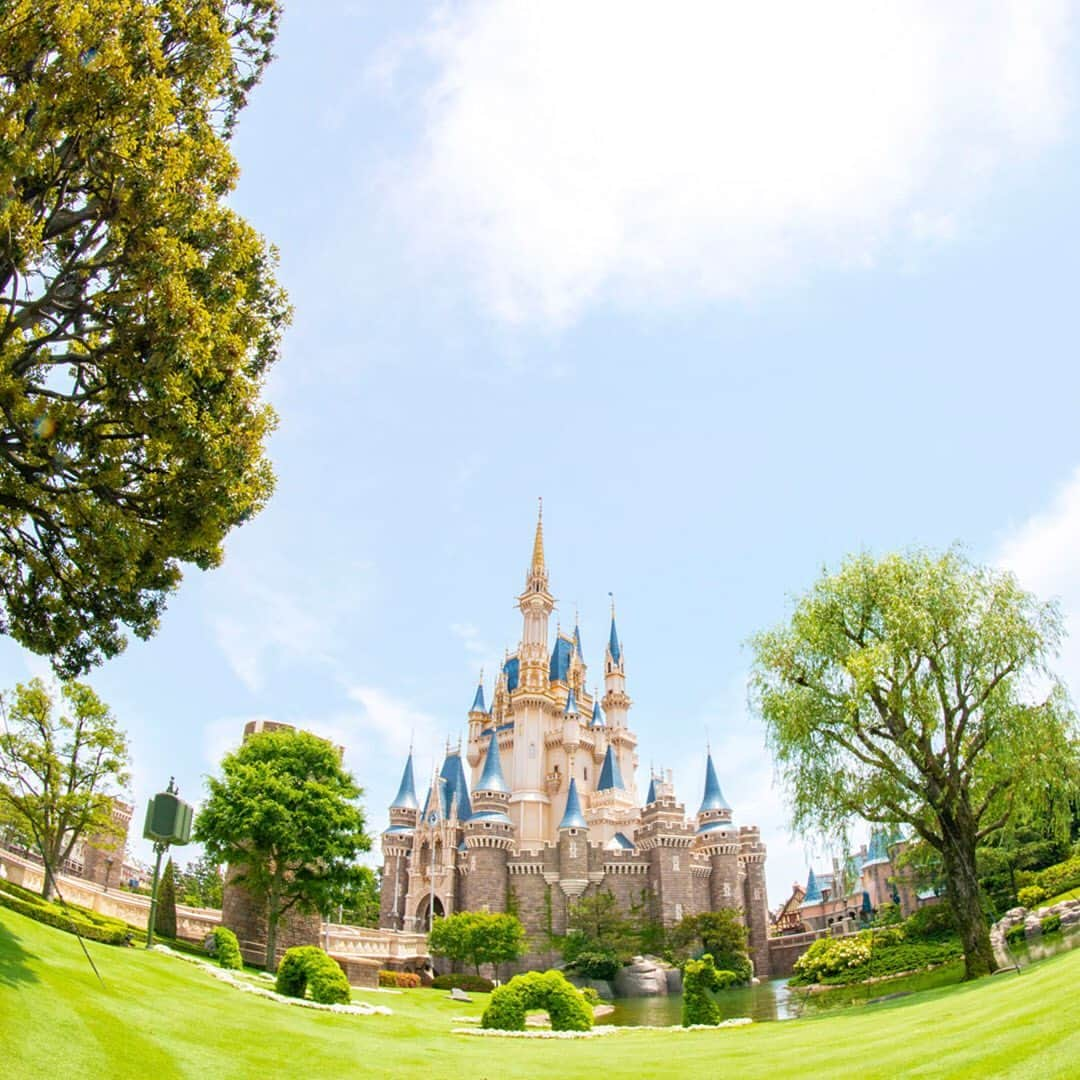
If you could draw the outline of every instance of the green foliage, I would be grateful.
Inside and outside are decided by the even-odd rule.
[[[378,976],[378,982],[380,987],[402,988],[407,989],[416,988],[421,985],[421,980],[419,975],[413,972],[381,970]]]
[[[977,850],[977,862],[980,884],[989,901],[995,917],[1016,905],[1019,889],[1030,883],[1039,872],[1068,858],[1069,854],[1068,834],[1066,815],[1055,813],[1052,807],[1041,807],[1036,811],[1029,811],[1027,820],[997,835],[993,844],[981,845]],[[1050,789],[1046,792],[1047,800],[1063,798],[1062,792]],[[1069,771],[1067,762],[1062,762],[1062,772],[1067,776]]]
[[[155,934],[171,939],[176,938],[177,921],[176,902],[175,873],[173,861],[169,857],[158,888],[158,901],[155,913]]]
[[[580,992],[587,1003],[591,1006],[596,1006],[600,1001],[600,996],[598,991],[591,986],[580,987]]]
[[[877,910],[875,916],[871,921],[871,925],[875,927],[885,927],[898,925],[902,921],[902,912],[899,904],[889,902],[885,902],[880,905]]]
[[[143,639],[155,632],[168,595],[180,583],[182,562],[206,569],[220,564],[226,533],[258,512],[271,494],[274,476],[263,448],[275,418],[259,396],[290,311],[273,275],[276,253],[228,204],[239,173],[228,142],[229,129],[269,56],[278,16],[277,0],[200,0],[199,4],[131,0],[13,0],[0,7],[0,396],[5,421],[0,470],[0,627],[27,648],[50,657],[59,676],[72,677],[124,648],[123,624]]]
[[[684,917],[671,933],[677,956],[683,959],[708,953],[720,969],[734,972],[738,983],[748,983],[752,977],[753,970],[747,947],[748,933],[741,920],[739,911],[728,907],[717,911]]]
[[[1005,940],[1011,946],[1022,945],[1026,940],[1026,930],[1024,924],[1020,923],[1009,928],[1005,933]]]
[[[1046,916],[1041,919],[1040,924],[1043,934],[1048,934],[1061,931],[1061,916],[1057,914],[1052,914]]]
[[[0,879],[0,906],[8,908],[41,923],[69,933],[77,933],[89,940],[116,945],[127,945],[131,939],[131,928],[122,921],[104,916],[85,908],[76,905],[52,903],[33,893]]]
[[[482,993],[491,992],[494,988],[494,983],[490,980],[478,975],[470,973],[447,973],[435,977],[432,984],[435,989],[449,990],[456,988],[465,991]]]
[[[1043,901],[1049,898],[1050,895],[1045,888],[1037,885],[1033,885],[1018,889],[1017,896],[1018,903],[1023,907],[1028,909],[1032,909],[1036,907]]]
[[[69,857],[78,840],[93,837],[100,848],[120,841],[120,832],[112,816],[111,791],[128,783],[128,741],[109,710],[89,686],[74,681],[61,685],[61,696],[66,709],[57,715],[57,702],[41,679],[35,677],[27,684],[18,684],[7,706],[7,736],[0,738],[0,804],[32,835],[46,862],[43,895],[50,899],[55,888],[51,871]]]
[[[429,945],[433,954],[456,961],[472,963],[478,975],[481,963],[496,964],[514,962],[524,954],[526,946],[524,931],[519,920],[514,915],[488,912],[459,912],[443,918],[436,918],[429,936]]]
[[[347,980],[339,965],[321,949],[315,946],[299,946],[286,950],[279,967],[275,987],[278,993],[292,997],[303,998],[309,993],[313,1001],[324,1004],[344,1004],[351,1000],[351,991]]]
[[[222,905],[223,887],[223,880],[220,866],[204,855],[177,872],[177,892],[184,904],[195,907],[215,909],[220,909]]]
[[[624,963],[623,959],[612,950],[589,946],[588,940],[580,936],[574,936],[566,939],[564,946],[564,956],[568,969],[585,978],[609,981],[613,980]],[[584,943],[584,947],[578,949],[574,947],[579,943]]]
[[[222,968],[240,970],[244,967],[237,937],[233,931],[223,926],[218,926],[212,931],[213,954]]]
[[[222,776],[207,780],[208,796],[195,822],[195,839],[204,844],[207,856],[217,864],[228,863],[238,870],[235,880],[267,906],[266,968],[274,970],[277,924],[289,909],[328,911],[339,894],[359,879],[355,858],[371,844],[364,832],[364,814],[356,803],[362,791],[342,767],[336,749],[324,740],[302,731],[277,731],[255,734],[222,760]]]
[[[683,966],[682,1026],[687,1027],[694,1025],[718,1025],[722,1019],[721,1010],[712,996],[714,992],[727,988],[739,980],[735,972],[717,969],[712,956],[706,953],[699,959],[687,960]]]
[[[929,940],[953,936],[956,932],[956,923],[951,907],[947,901],[942,901],[919,908],[903,923],[904,940],[912,941]]]
[[[1064,861],[1046,868],[1036,874],[1034,883],[1045,890],[1048,896],[1055,895],[1080,888],[1080,853]]]
[[[378,927],[380,912],[380,883],[381,869],[377,871],[368,866],[360,865],[356,867],[356,879],[338,895],[337,902],[341,912],[340,921],[345,924],[363,927]]]
[[[572,986],[560,972],[549,971],[544,973],[534,972],[516,976],[505,985],[495,989],[481,1020],[482,1027],[504,1030],[524,1031],[526,1012],[531,1009],[547,1009],[553,1031],[586,1031],[592,1028],[592,1009],[578,990]]]
[[[639,947],[640,935],[633,921],[623,913],[614,895],[608,891],[590,891],[568,908],[568,933],[560,944],[564,960],[570,969],[587,978],[611,979],[620,967],[633,956]]]
[[[955,550],[939,556],[920,551],[876,559],[864,554],[847,560],[836,575],[824,575],[797,605],[788,624],[756,637],[753,691],[799,831],[841,833],[856,819],[908,825],[941,856],[949,894],[964,944],[966,978],[988,973],[994,962],[976,879],[975,846],[1042,805],[1065,820],[1076,771],[1075,719],[1062,686],[1048,676],[1046,665],[1062,637],[1060,611],[1024,593],[1010,574],[972,564]],[[1043,700],[1030,697],[1035,675],[1051,688]]]

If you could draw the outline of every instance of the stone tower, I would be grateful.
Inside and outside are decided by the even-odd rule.
[[[502,774],[498,738],[494,732],[489,738],[484,769],[473,792],[473,813],[463,828],[467,859],[463,871],[463,907],[467,910],[488,910],[497,912],[506,910],[508,885],[507,858],[514,845],[514,825],[507,812],[511,793]]]

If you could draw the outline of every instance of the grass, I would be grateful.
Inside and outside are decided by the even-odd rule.
[[[98,984],[73,937],[0,909],[0,1041],[5,1074],[27,1079],[64,1076],[184,1078],[395,1077],[446,1074],[471,1078],[625,1076],[646,1077],[738,1075],[741,1080],[762,1076],[857,1073],[861,1077],[1074,1077],[1080,1056],[1080,1007],[1073,989],[1080,976],[1080,949],[1042,962],[1023,973],[932,990],[891,1002],[852,1008],[839,1015],[699,1033],[628,1032],[581,1042],[492,1040],[450,1035],[453,1017],[480,1014],[487,995],[474,994],[471,1006],[452,1002],[444,991],[415,990],[394,994],[357,992],[355,998],[394,1009],[393,1017],[348,1017],[294,1008],[239,993],[178,958],[89,943],[106,985]]]
[[[1049,907],[1061,902],[1080,898],[1080,885],[1039,903],[1034,907],[1037,909]]]

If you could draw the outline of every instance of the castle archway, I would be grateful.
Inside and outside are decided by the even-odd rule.
[[[416,916],[416,927],[423,932],[430,932],[432,924],[432,899],[430,895],[425,897],[417,907]],[[446,914],[443,902],[436,894],[434,900],[434,915],[442,918]]]

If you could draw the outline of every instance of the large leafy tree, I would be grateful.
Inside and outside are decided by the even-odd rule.
[[[919,551],[877,559],[867,555],[850,558],[835,575],[824,575],[796,606],[789,623],[755,638],[754,692],[793,811],[795,826],[805,833],[840,833],[856,819],[907,825],[940,856],[948,895],[964,943],[967,978],[989,973],[994,965],[976,869],[976,847],[1034,808],[1043,813],[1068,801],[1051,796],[1076,761],[1075,721],[1063,690],[1046,668],[1062,634],[1059,611],[1024,592],[1010,574],[973,564],[955,550],[939,555]]]
[[[471,963],[478,975],[482,964],[489,963],[495,965],[514,962],[524,954],[526,946],[524,930],[518,918],[512,914],[481,912],[460,912],[435,920],[429,939],[430,948],[435,955],[444,956],[454,961]]]
[[[41,852],[45,865],[43,896],[50,899],[55,891],[54,874],[81,839],[93,838],[98,845],[121,841],[120,830],[112,815],[113,797],[128,783],[128,751],[126,737],[109,710],[89,686],[74,681],[60,687],[64,711],[57,711],[58,702],[41,679],[33,679],[27,684],[19,684],[5,704],[6,731],[0,726],[0,803],[24,836],[28,834]]]
[[[154,633],[168,593],[178,586],[183,562],[210,569],[220,561],[226,532],[258,511],[271,493],[273,477],[263,449],[274,415],[259,399],[266,368],[275,360],[289,307],[273,276],[275,253],[225,202],[239,173],[228,142],[237,114],[268,60],[278,18],[277,0],[13,0],[0,6],[0,630],[51,659],[59,675],[72,676],[124,647],[123,625],[142,638]]]
[[[747,947],[748,931],[742,922],[740,912],[729,907],[685,917],[673,928],[671,936],[674,947],[684,958],[699,957],[705,954],[711,955],[718,969],[734,972],[739,982],[748,982],[754,974]]]
[[[363,791],[342,767],[336,747],[309,732],[279,731],[255,734],[222,760],[221,776],[207,779],[208,796],[197,818],[194,835],[214,864],[230,863],[235,880],[266,906],[266,967],[275,969],[277,930],[282,919],[290,910],[330,912],[343,892],[358,885],[361,877],[355,858],[371,846],[364,829],[364,815],[357,802]]]

